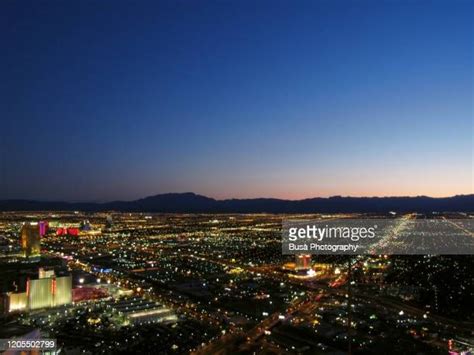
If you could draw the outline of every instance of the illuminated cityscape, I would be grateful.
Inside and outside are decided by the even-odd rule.
[[[97,354],[222,355],[474,355],[474,200],[473,137],[474,59],[474,0],[41,0],[1,0],[0,4],[1,66],[0,143],[0,355],[93,355]]]
[[[413,353],[447,353],[448,349],[466,352],[473,344],[473,309],[474,283],[472,277],[473,260],[471,256],[392,256],[282,255],[280,236],[282,218],[298,218],[302,215],[246,214],[169,214],[104,212],[5,212],[1,214],[2,321],[5,329],[19,327],[24,334],[35,331],[56,339],[63,352],[108,353],[150,352],[207,354],[212,353],[268,353],[323,354],[344,353],[377,354],[389,344],[398,352]],[[23,240],[26,224],[32,239],[33,228],[39,220],[48,222],[48,230],[41,238],[41,257],[34,262],[23,256]],[[346,215],[325,215],[324,218],[341,218]],[[350,217],[365,218],[363,213]],[[323,218],[316,214],[311,218]]]

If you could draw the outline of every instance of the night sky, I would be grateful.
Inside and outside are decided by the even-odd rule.
[[[291,198],[339,195],[365,196],[414,195],[446,196],[473,192],[473,1],[331,1],[175,1],[160,2],[83,0],[79,1],[27,1],[3,0],[0,4],[1,53],[0,58],[1,175],[0,198],[26,198],[48,200],[91,201],[133,199],[158,193],[191,191],[216,198],[270,197]]]

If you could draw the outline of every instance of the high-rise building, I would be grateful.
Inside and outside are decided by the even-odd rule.
[[[305,254],[297,254],[299,255],[295,255],[296,260],[295,261],[295,270],[298,271],[305,270],[309,270],[311,267],[311,255]]]
[[[22,251],[24,257],[35,257],[40,256],[40,235],[38,223],[30,222],[31,223],[26,223],[22,226],[20,239]]]
[[[54,306],[58,306],[72,303],[72,278],[69,274],[69,276],[56,277],[54,280],[53,289],[53,302]]]
[[[53,294],[52,292],[53,288],[52,283],[54,278],[42,278],[40,279],[28,280],[27,288],[28,302],[28,308],[31,310],[43,308],[48,308],[53,306]]]
[[[26,292],[18,293],[9,293],[9,305],[8,310],[9,312],[41,309],[54,307],[72,303],[72,279],[71,275],[65,276],[57,276],[53,273],[48,273],[50,271],[40,270],[39,277],[38,279],[27,279]]]
[[[45,236],[48,230],[48,222],[46,221],[40,221],[39,224],[39,232],[41,237]]]

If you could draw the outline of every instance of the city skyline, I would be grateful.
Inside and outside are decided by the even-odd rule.
[[[474,144],[473,107],[474,89],[473,0],[140,0],[51,0],[31,1],[0,0],[1,67],[0,212],[0,353],[96,354],[283,355],[474,354]]]
[[[244,354],[379,354],[393,348],[392,353],[461,354],[474,350],[474,316],[472,300],[474,282],[472,278],[474,241],[472,237],[473,214],[468,205],[456,212],[395,213],[391,212],[278,214],[272,213],[212,214],[67,211],[4,211],[0,213],[0,263],[2,279],[0,286],[0,332],[2,349],[18,349],[55,348],[57,353],[113,354],[117,353]],[[32,254],[28,251],[36,242],[40,247],[39,253]],[[286,240],[300,247],[286,249]]]
[[[473,193],[472,94],[472,1],[360,2],[237,2],[155,2],[135,7],[125,1],[101,3],[85,2],[65,5],[50,0],[25,7],[11,0],[1,5],[7,18],[1,24],[6,55],[0,58],[0,65],[5,69],[1,91],[4,101],[0,109],[3,120],[0,199],[26,199],[76,201],[132,200],[159,193],[191,191],[218,199],[268,197],[290,199],[334,196],[450,196]]]

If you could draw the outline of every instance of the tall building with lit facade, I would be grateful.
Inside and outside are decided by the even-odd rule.
[[[39,224],[39,232],[41,237],[45,236],[48,230],[48,222],[46,221],[40,221]]]
[[[40,233],[38,223],[30,222],[31,223],[26,223],[22,226],[20,238],[22,253],[24,257],[36,257],[40,256]]]
[[[28,309],[33,310],[43,308],[48,308],[53,306],[52,278],[43,278],[41,279],[28,280],[27,287]]]
[[[68,276],[56,277],[53,282],[53,306],[59,306],[72,303],[72,279],[71,275]]]
[[[18,293],[9,293],[8,312],[18,311],[24,311],[55,307],[72,303],[72,275],[56,277],[54,273],[45,272],[40,269],[39,279],[28,279],[26,286],[26,292]]]
[[[311,255],[305,254],[297,254],[299,255],[295,255],[295,269],[296,271],[300,271],[309,270],[311,267]]]

